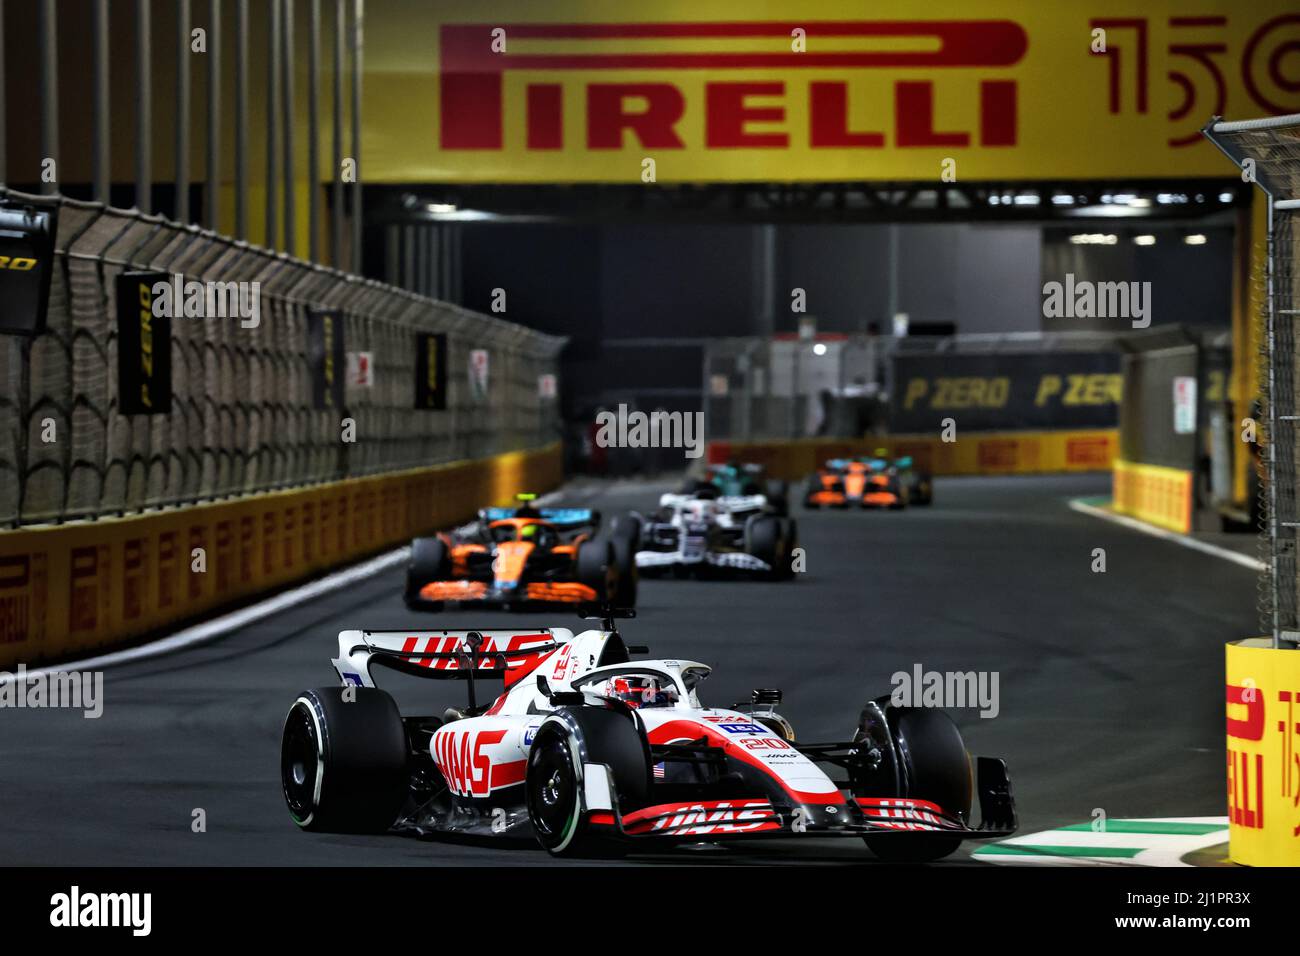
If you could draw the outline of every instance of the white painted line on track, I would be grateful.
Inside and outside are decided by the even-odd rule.
[[[1019,835],[981,847],[972,854],[972,858],[985,863],[1013,865],[1159,867],[1185,867],[1195,865],[1184,860],[1190,853],[1228,843],[1228,817],[1211,816],[1144,819],[1122,819],[1110,821],[1107,830],[1093,830],[1091,824],[1078,824],[1040,832]]]
[[[189,627],[166,637],[141,645],[77,661],[67,662],[37,669],[24,670],[24,680],[52,674],[98,670],[148,659],[209,642],[227,633],[299,604],[372,576],[404,561],[409,555],[409,546],[404,546],[224,615]],[[543,505],[558,499],[564,492],[557,491],[537,498],[536,504]],[[0,671],[0,684],[17,681],[17,674]]]
[[[1146,534],[1224,559],[1255,571],[1262,571],[1266,569],[1266,565],[1258,559],[1202,541],[1191,536],[1168,530],[1087,503],[1077,499],[1069,501],[1069,507],[1075,511],[1104,519],[1142,533]]]

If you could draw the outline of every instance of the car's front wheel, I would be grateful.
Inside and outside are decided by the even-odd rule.
[[[529,817],[538,842],[555,856],[607,856],[619,853],[623,846],[594,829],[586,803],[582,761],[608,766],[618,799],[633,804],[644,802],[649,786],[649,757],[644,738],[627,712],[594,708],[577,708],[562,719],[549,719],[541,725],[527,755],[525,790]]]
[[[950,718],[940,710],[921,708],[888,708],[886,715],[900,763],[900,777],[905,791],[901,796],[936,803],[944,812],[965,824],[969,823],[973,791],[970,758],[959,730]],[[893,862],[928,862],[946,857],[957,850],[963,840],[960,836],[943,833],[900,833],[863,838],[876,857]]]

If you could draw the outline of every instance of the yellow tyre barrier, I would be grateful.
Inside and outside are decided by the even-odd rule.
[[[152,632],[406,542],[413,535],[468,520],[482,506],[509,504],[517,492],[551,490],[563,480],[560,445],[448,464],[122,518],[0,531],[0,670],[21,661],[30,665],[119,646]]]
[[[1227,784],[1230,854],[1233,863],[1255,866],[1300,866],[1300,649],[1274,649],[1270,639],[1254,638],[1226,645]]]

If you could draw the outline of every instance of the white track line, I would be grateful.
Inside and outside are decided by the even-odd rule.
[[[409,546],[404,546],[217,618],[194,625],[166,637],[141,645],[78,661],[68,662],[43,668],[24,671],[24,679],[60,673],[97,670],[156,657],[211,641],[227,633],[281,611],[372,576],[404,561],[409,556]],[[562,490],[538,497],[536,504],[541,505],[551,503],[562,495]],[[15,681],[18,675],[0,671],[0,684]]]
[[[1267,568],[1263,562],[1249,556],[1199,540],[1191,536],[1168,530],[1077,500],[1071,500],[1068,505],[1072,510],[1104,519],[1142,533],[1173,542],[1186,547],[1227,560],[1255,571],[1262,571]]]

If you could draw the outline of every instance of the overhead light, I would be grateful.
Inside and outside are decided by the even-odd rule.
[[[1013,200],[1015,205],[1039,206],[1040,202],[1040,197],[1036,193],[1016,195]]]
[[[1136,245],[1143,246],[1153,246],[1156,242],[1156,237],[1152,234],[1142,234],[1134,237],[1133,241]]]
[[[1058,206],[1071,205],[1075,202],[1073,196],[1062,194],[1054,194],[1051,200],[1053,204]]]
[[[1231,203],[1235,197],[1232,192],[1225,191],[1219,194],[1220,201],[1224,203]]]
[[[818,356],[822,356],[826,354],[827,350],[827,346],[823,343],[818,342],[813,347],[814,354]]]
[[[1184,243],[1190,245],[1204,245],[1207,241],[1207,237],[1203,234],[1188,234],[1183,239]]]
[[[1117,235],[1113,234],[1099,233],[1076,233],[1069,237],[1070,242],[1074,244],[1090,244],[1113,245],[1117,242]]]
[[[431,213],[438,214],[449,214],[457,211],[457,207],[455,204],[443,203],[427,203],[426,210]]]

